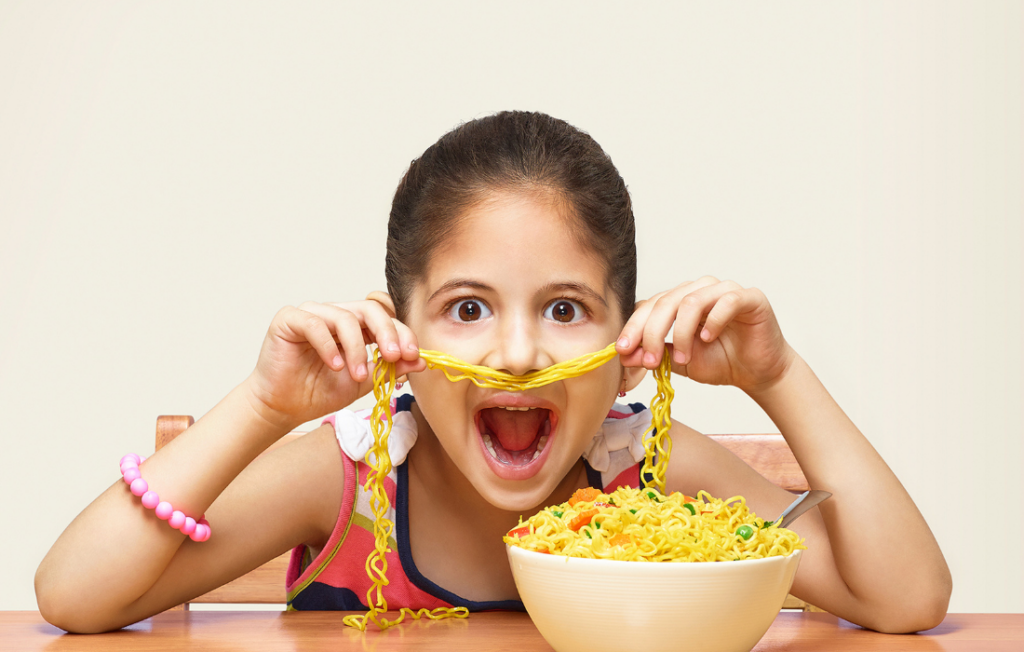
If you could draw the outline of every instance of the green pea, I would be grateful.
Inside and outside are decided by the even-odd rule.
[[[561,511],[553,510],[552,513],[556,518],[562,518],[563,516],[563,512]]]
[[[585,535],[589,538],[587,539],[592,539],[592,536],[589,530],[584,530]]]
[[[694,506],[690,503],[685,503],[683,506],[690,511],[691,515],[696,515],[696,510]]]
[[[635,509],[630,509],[631,514],[634,514],[634,516],[637,512],[637,510]]]
[[[600,529],[601,525],[600,522],[596,522],[595,520],[594,525],[596,529]]]
[[[616,505],[613,498],[609,498],[608,502],[612,505]]]
[[[653,491],[649,491],[648,490],[647,495],[651,500],[657,501],[655,502],[660,502],[660,501],[657,496]]]
[[[744,540],[748,540],[753,536],[754,532],[753,528],[748,525],[741,525],[736,531],[736,535],[744,539]]]

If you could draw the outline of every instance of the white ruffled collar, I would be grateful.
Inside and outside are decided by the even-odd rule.
[[[651,422],[651,414],[649,408],[623,418],[606,418],[583,455],[592,468],[600,472],[609,472],[611,453],[622,450],[627,451],[634,462],[639,462],[644,459],[645,454],[642,439]]]

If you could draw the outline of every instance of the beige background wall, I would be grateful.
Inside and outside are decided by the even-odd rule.
[[[951,611],[1024,612],[1022,560],[1022,277],[1024,17],[1019,3],[789,3],[739,8],[700,3],[518,3],[500,8],[469,1],[404,8],[366,3],[0,3],[0,511],[0,609],[35,609],[32,574],[46,550],[75,515],[117,477],[116,460],[127,451],[152,451],[153,421],[159,412],[203,414],[250,371],[271,316],[281,305],[309,300],[351,300],[383,286],[383,247],[390,196],[409,161],[456,123],[506,108],[544,110],[593,133],[615,160],[633,193],[639,226],[641,296],[707,273],[759,286],[773,302],[786,334],[902,479],[935,530],[955,576]],[[736,389],[697,387],[680,379],[675,414],[704,432],[769,432],[774,426]],[[630,397],[647,401],[652,389],[646,384]]]

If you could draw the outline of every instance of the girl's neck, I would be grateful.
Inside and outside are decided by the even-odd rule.
[[[494,506],[482,497],[447,454],[414,401],[411,410],[417,424],[417,442],[410,452],[410,474],[415,474],[417,483],[426,491],[427,495],[440,498],[454,511],[473,514],[477,529],[489,536],[496,535],[499,541],[503,535],[517,523],[520,515],[529,516],[518,511],[508,511]],[[581,461],[573,467],[547,500],[538,509],[546,505],[565,502],[576,489],[587,485],[586,471]]]

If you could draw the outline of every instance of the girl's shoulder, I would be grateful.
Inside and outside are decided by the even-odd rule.
[[[606,489],[613,489],[622,485],[636,486],[640,483],[639,466],[642,462],[645,454],[643,444],[644,436],[651,423],[651,412],[641,403],[624,404],[614,403],[604,421],[583,453],[588,469],[588,473],[591,485]]]
[[[372,409],[356,410],[344,409],[323,418],[322,423],[331,425],[343,453],[351,460],[358,461],[364,460],[374,441],[371,425],[372,419]],[[390,408],[392,424],[391,432],[388,439],[388,449],[393,465],[397,466],[403,463],[417,439],[416,423],[410,409],[413,399],[412,394],[405,394],[392,399]]]

